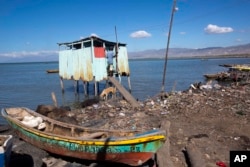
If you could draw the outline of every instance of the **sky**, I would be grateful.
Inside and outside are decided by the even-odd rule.
[[[65,42],[69,42],[95,35],[103,39],[116,42],[116,32],[117,34],[117,42],[126,43],[129,52],[142,51],[152,49],[162,49],[166,48],[170,25],[170,21],[174,0],[0,0],[0,61],[7,58],[19,58],[27,56],[40,56],[57,55],[59,50],[57,43]],[[176,3],[169,46],[171,48],[195,48],[218,47],[223,47],[246,44],[250,43],[250,0],[176,0]]]

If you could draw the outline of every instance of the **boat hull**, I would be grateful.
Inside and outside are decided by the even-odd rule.
[[[52,153],[60,155],[65,156],[76,158],[89,160],[104,161],[108,161],[118,163],[122,163],[127,164],[133,166],[137,166],[142,164],[153,157],[153,156],[157,151],[165,142],[165,138],[164,134],[158,134],[156,129],[155,130],[140,134],[134,138],[126,138],[121,140],[117,140],[112,137],[108,138],[103,141],[95,140],[83,140],[79,138],[69,138],[61,136],[55,136],[49,133],[44,133],[35,129],[31,128],[25,127],[21,124],[13,119],[9,119],[6,117],[10,125],[15,129],[18,136],[27,142],[35,146]]]

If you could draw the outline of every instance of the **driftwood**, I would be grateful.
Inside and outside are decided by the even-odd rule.
[[[205,161],[202,157],[202,154],[201,153],[195,145],[194,143],[190,142],[189,142],[186,147],[186,152],[188,156],[190,164],[191,164],[191,167],[204,167],[206,166]]]
[[[157,151],[156,155],[157,163],[158,167],[174,167],[173,164],[172,160],[171,162],[170,149],[169,133],[170,125],[170,121],[166,121],[166,120],[161,122],[161,126],[160,129],[165,130],[167,135],[167,138],[163,146]]]
[[[56,97],[54,92],[51,93],[51,94],[53,102],[55,107],[58,107],[58,105]]]

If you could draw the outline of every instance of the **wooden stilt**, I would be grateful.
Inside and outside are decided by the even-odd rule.
[[[99,86],[99,82],[97,82],[97,96],[99,94],[100,90]]]
[[[65,96],[66,95],[62,94],[62,105],[65,105],[66,101],[65,103],[66,99],[65,101]]]
[[[119,73],[118,77],[119,79],[119,83],[121,83],[121,77]]]
[[[75,96],[77,93],[77,83],[78,83],[75,79],[74,82],[74,88]]]
[[[86,82],[84,80],[83,83],[84,94],[85,98],[87,95]]]
[[[95,96],[97,96],[97,83],[94,77],[94,84]]]
[[[55,107],[58,107],[58,105],[56,97],[54,92],[51,93],[51,94],[53,102]]]
[[[60,77],[60,82],[62,93],[64,93],[64,90],[63,79],[64,78]]]
[[[89,94],[89,82],[87,82],[87,97]]]
[[[130,80],[130,76],[128,76],[128,81],[129,91],[131,94],[131,85]]]
[[[77,93],[79,93],[79,80],[77,80]]]
[[[105,87],[106,89],[109,85],[109,80],[107,78]]]

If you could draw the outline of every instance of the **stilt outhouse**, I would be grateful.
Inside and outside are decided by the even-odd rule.
[[[61,82],[62,91],[64,92],[63,80],[74,80],[78,89],[78,81],[82,80],[84,84],[84,92],[87,96],[87,91],[86,86],[89,82],[94,81],[95,85],[95,95],[97,95],[97,88],[96,83],[100,81],[106,80],[110,77],[114,76],[119,77],[120,82],[120,76],[128,76],[129,89],[131,89],[130,84],[130,80],[129,78],[130,74],[126,44],[113,42],[105,40],[95,36],[91,36],[86,38],[71,42],[58,43],[59,47],[59,74]],[[107,53],[110,48],[113,53],[112,62],[113,64],[112,69],[107,67],[109,67]]]

